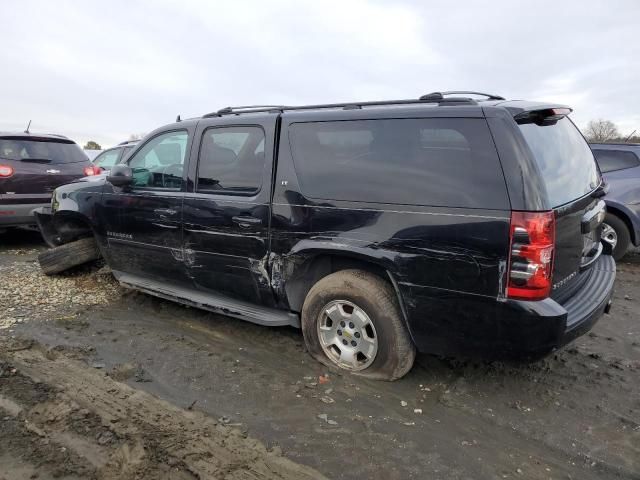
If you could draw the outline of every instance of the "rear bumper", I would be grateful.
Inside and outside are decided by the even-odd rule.
[[[415,344],[420,351],[445,355],[504,359],[511,358],[540,358],[589,331],[598,320],[610,307],[616,272],[615,262],[611,256],[602,255],[589,270],[580,274],[588,276],[578,291],[561,304],[550,298],[535,302],[513,300],[499,301],[493,298],[483,297],[412,286],[400,288],[407,311],[410,330]]]
[[[567,343],[589,331],[592,327],[603,314],[608,312],[611,306],[611,298],[613,294],[616,274],[616,265],[613,257],[603,254],[590,271],[590,277],[582,288],[562,305],[567,312],[566,325],[560,344],[563,345]]]
[[[4,204],[0,203],[0,226],[5,227],[16,226],[35,225],[36,221],[33,212],[35,209],[48,206],[50,203],[34,204]]]

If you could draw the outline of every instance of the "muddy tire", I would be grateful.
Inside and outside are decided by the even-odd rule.
[[[343,270],[324,277],[313,286],[307,295],[302,309],[302,328],[306,346],[311,356],[325,365],[342,368],[356,375],[374,379],[391,381],[401,378],[411,369],[415,358],[415,349],[404,323],[396,294],[391,285],[377,276],[361,270]]]
[[[38,259],[40,265],[43,272],[48,275],[56,274],[78,265],[100,258],[100,253],[94,238],[85,238],[68,243],[46,250],[39,254]]]
[[[603,241],[609,243],[612,247],[612,255],[616,261],[620,260],[628,251],[631,241],[630,232],[625,222],[617,216],[607,212],[603,227]]]

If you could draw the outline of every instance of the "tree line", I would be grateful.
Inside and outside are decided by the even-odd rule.
[[[615,123],[609,120],[602,119],[590,120],[583,132],[586,139],[591,143],[640,143],[640,132],[635,130],[629,134],[622,134]]]

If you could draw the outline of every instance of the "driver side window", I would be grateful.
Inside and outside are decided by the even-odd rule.
[[[187,131],[174,131],[159,135],[152,139],[131,157],[127,163],[133,169],[133,186],[141,188],[152,188],[177,190],[181,189],[188,136]]]

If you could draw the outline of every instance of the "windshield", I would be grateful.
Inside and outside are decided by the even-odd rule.
[[[539,167],[549,195],[551,205],[555,207],[568,203],[593,191],[598,185],[600,178],[593,155],[586,141],[571,121],[566,116],[553,125],[540,126],[534,123],[522,124],[519,127],[534,155]]]
[[[87,157],[82,151],[77,144],[73,143],[61,142],[46,140],[28,139],[0,138],[0,157],[5,159],[21,161],[44,161],[48,163],[57,164],[83,162],[87,161]]]

